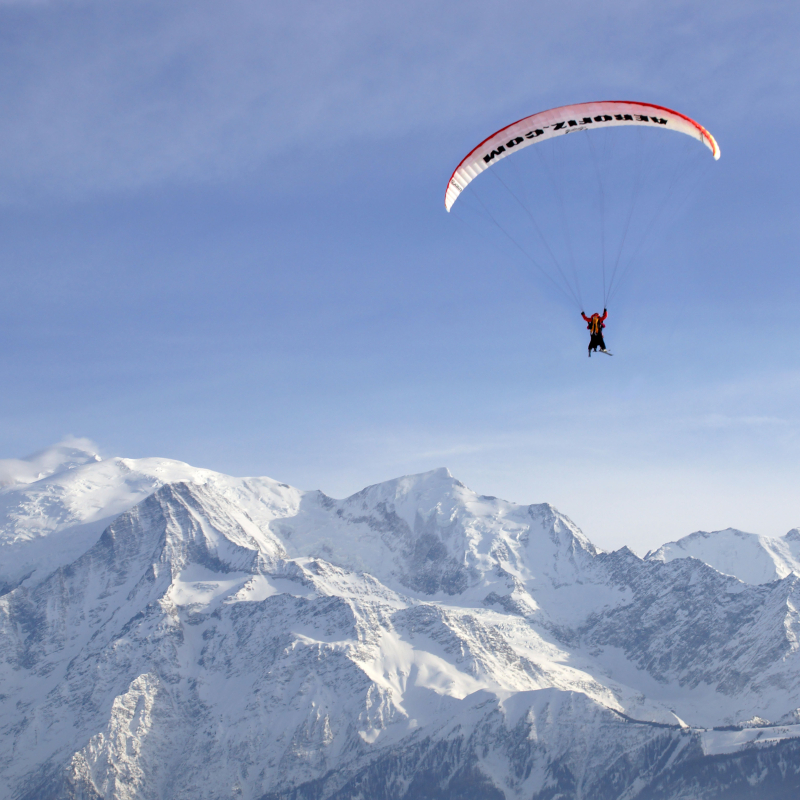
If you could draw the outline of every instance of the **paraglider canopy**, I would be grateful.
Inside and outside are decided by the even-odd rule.
[[[474,178],[494,164],[516,151],[539,142],[569,133],[591,129],[636,125],[676,131],[700,140],[710,149],[715,159],[719,159],[720,151],[715,139],[703,126],[681,113],[658,105],[626,101],[601,101],[564,106],[537,113],[506,126],[483,141],[466,156],[456,168],[448,183],[445,196],[445,206],[448,213],[459,195]]]
[[[639,256],[661,228],[668,226],[700,183],[712,162],[692,139],[707,146],[716,161],[721,153],[715,139],[702,125],[682,113],[654,104],[629,101],[601,101],[569,105],[533,114],[498,130],[473,149],[456,167],[446,187],[445,206],[448,213],[464,193],[453,213],[472,233],[486,237],[492,245],[518,259],[520,255],[579,312],[598,301],[584,303],[585,288],[606,307],[630,272],[643,261]],[[663,256],[651,247],[645,263],[652,264]],[[472,181],[489,168],[492,180]],[[663,136],[660,131],[673,131],[683,136]],[[586,131],[584,137],[566,135]],[[505,159],[525,149],[521,155]]]

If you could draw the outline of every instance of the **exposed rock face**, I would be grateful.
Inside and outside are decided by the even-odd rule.
[[[627,549],[603,554],[565,517],[547,505],[521,506],[477,495],[442,470],[379,484],[341,501],[264,479],[237,479],[163,460],[79,461],[67,471],[0,489],[0,575],[6,586],[0,607],[0,796],[25,800],[235,798],[247,800],[485,798],[629,800],[794,797],[800,788],[800,691],[798,578],[793,575],[751,586],[694,558],[637,557]]]

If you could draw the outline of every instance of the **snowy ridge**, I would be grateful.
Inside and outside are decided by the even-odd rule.
[[[548,505],[523,506],[475,494],[443,469],[389,481],[340,501],[265,479],[238,479],[163,459],[89,459],[31,482],[11,484],[0,490],[0,547],[6,587],[0,603],[0,796],[14,798],[242,798],[253,799],[396,797],[507,798],[604,798],[710,797],[719,759],[726,759],[725,781],[799,781],[800,657],[797,575],[752,586],[695,559],[601,552],[565,517]]]
[[[796,527],[780,538],[761,536],[730,528],[712,532],[698,531],[675,542],[671,542],[644,556],[648,560],[666,562],[679,558],[694,557],[723,573],[734,576],[748,584],[761,584],[784,578],[791,574],[800,575],[800,531]]]
[[[62,472],[92,462],[101,460],[93,443],[86,439],[78,439],[71,437],[56,445],[22,459],[8,459],[0,460],[0,486],[26,484],[32,483],[53,474]]]
[[[24,581],[33,586],[55,569],[76,559],[90,547],[115,517],[134,506],[165,485],[183,482],[198,485],[212,484],[217,491],[246,506],[249,513],[263,525],[297,502],[301,493],[269,479],[235,479],[173,460],[155,458],[137,459],[115,458],[103,461],[93,453],[70,448],[59,469],[34,482],[19,481],[0,490],[0,593]],[[55,448],[56,452],[46,451],[46,459],[51,462],[64,455],[63,448]]]

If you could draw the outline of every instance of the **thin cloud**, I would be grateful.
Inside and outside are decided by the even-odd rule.
[[[582,97],[589,91],[643,92],[642,79],[647,76],[648,97],[685,97],[690,111],[727,107],[733,115],[794,80],[795,68],[775,70],[775,60],[797,67],[790,25],[776,23],[797,14],[788,3],[773,4],[775,25],[762,24],[771,7],[732,3],[710,10],[674,1],[655,9],[648,3],[591,4],[583,0],[557,12],[511,1],[497,14],[476,2],[442,6],[413,2],[388,7],[362,2],[326,6],[317,4],[187,3],[17,3],[0,8],[4,31],[16,33],[2,55],[4,113],[0,128],[4,145],[0,159],[6,201],[18,201],[35,194],[81,196],[98,192],[135,190],[169,181],[217,181],[245,175],[268,164],[310,160],[309,173],[319,170],[315,153],[352,160],[364,140],[395,141],[414,132],[432,135],[448,130],[457,146],[509,114],[528,112],[531,104]],[[742,49],[741,31],[755,13],[761,22],[759,40]],[[741,93],[734,99],[719,96],[715,76],[724,73],[727,86],[735,73]],[[672,26],[673,36],[654,35],[664,26]]]
[[[25,458],[19,459],[0,459],[0,486],[31,483],[46,477],[78,465],[101,460],[95,443],[86,438],[68,436],[56,444]]]
[[[750,415],[707,414],[698,421],[698,427],[719,428],[746,427],[779,426],[786,426],[792,424],[789,420],[778,417]]]

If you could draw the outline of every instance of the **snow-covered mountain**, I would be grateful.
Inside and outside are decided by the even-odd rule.
[[[674,542],[667,543],[644,557],[649,560],[667,562],[677,558],[694,557],[724,573],[735,576],[746,583],[761,584],[782,579],[791,574],[800,575],[800,529],[794,528],[780,538],[766,537],[729,528],[724,530],[711,532],[698,531]]]
[[[475,494],[443,469],[378,484],[342,501],[263,478],[235,478],[164,459],[99,459],[91,452],[69,454],[40,474],[21,466],[0,493],[0,796],[25,800],[169,798],[276,800],[316,798],[536,798],[637,798],[788,797],[800,790],[800,678],[798,576],[791,572],[771,582],[746,581],[670,549],[642,560],[628,550],[601,553],[566,516],[546,504],[522,506]]]

